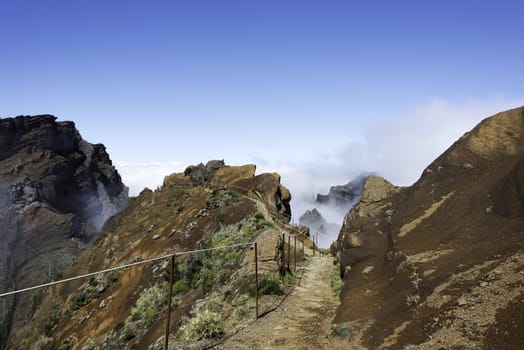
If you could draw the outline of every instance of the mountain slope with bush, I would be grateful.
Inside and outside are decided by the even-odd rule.
[[[175,252],[200,251],[194,253],[177,255],[173,293],[173,309],[171,333],[178,342],[205,342],[233,331],[247,314],[251,317],[254,313],[253,293],[254,274],[252,242],[261,240],[259,251],[261,261],[262,277],[278,271],[275,252],[281,232],[286,229],[285,223],[289,220],[289,192],[280,183],[280,177],[274,173],[255,176],[255,166],[230,167],[217,160],[207,164],[188,167],[184,173],[167,176],[162,186],[154,192],[146,189],[136,198],[132,198],[124,211],[108,221],[98,239],[77,259],[72,267],[65,272],[64,277],[75,276],[127,263],[138,262]],[[141,349],[156,348],[162,344],[166,318],[169,272],[168,258],[153,262],[53,287],[29,326],[13,334],[11,341],[13,348],[53,349],[58,348],[83,349],[105,348],[110,349]],[[230,248],[212,250],[224,246]]]

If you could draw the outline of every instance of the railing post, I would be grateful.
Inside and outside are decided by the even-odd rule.
[[[257,243],[256,241],[254,245],[255,261],[255,279],[256,289],[255,287],[256,293],[256,319],[258,319],[259,315],[259,292],[258,273],[258,258]]]
[[[175,259],[175,255],[171,255],[170,268],[170,279],[169,284],[168,303],[165,335],[164,350],[168,350],[169,342],[170,323],[171,317],[172,293],[173,289],[174,275]]]
[[[322,257],[322,253],[319,248],[318,243],[318,232],[316,236],[315,235],[316,243],[315,243],[318,253],[319,253],[319,257]]]
[[[291,272],[290,267],[291,254],[290,251],[291,246],[290,243],[290,238],[291,238],[288,234],[288,245],[287,250],[288,248],[287,253],[287,271]]]
[[[297,253],[296,249],[297,239],[296,234],[294,237],[294,271],[296,274],[296,267]]]
[[[286,241],[285,238],[285,234],[283,231],[282,236],[282,264],[280,274],[281,279],[282,281],[285,274],[286,258],[286,249],[285,245]]]

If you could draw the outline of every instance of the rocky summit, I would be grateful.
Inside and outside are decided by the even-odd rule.
[[[61,273],[93,238],[97,236],[106,220],[124,207],[127,201],[127,192],[103,145],[89,143],[82,139],[73,122],[57,122],[55,117],[50,115],[39,115],[0,119],[0,291],[4,292],[46,282],[59,277]],[[0,349],[4,349],[9,333],[29,320],[43,297],[42,292],[33,292],[13,297],[8,297],[0,299]]]
[[[336,244],[332,248],[339,256],[340,272],[345,282],[335,322],[348,328],[350,349],[518,349],[524,344],[524,154],[524,107],[501,113],[486,119],[454,144],[428,167],[414,185],[399,189],[380,177],[369,177],[365,181],[361,199],[348,214]]]
[[[348,208],[359,198],[366,175],[361,175],[344,185],[332,186],[327,194],[322,194],[318,193],[316,199],[316,203],[320,204],[331,205]]]

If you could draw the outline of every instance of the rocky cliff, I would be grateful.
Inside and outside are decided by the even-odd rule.
[[[455,143],[426,169],[420,179],[411,187],[397,188],[378,176],[366,179],[360,201],[346,216],[335,250],[339,254],[341,274],[346,282],[341,295],[342,304],[338,311],[336,322],[345,322],[350,331],[352,348],[387,349],[519,349],[524,343],[524,231],[524,107],[498,114],[485,120]]]
[[[125,206],[128,193],[102,144],[93,145],[83,140],[73,122],[57,122],[55,116],[41,115],[0,119],[0,291],[5,292],[52,280],[68,267],[87,243],[97,235],[106,220]],[[0,349],[4,348],[12,324],[17,328],[29,319],[43,297],[40,291],[0,300]]]

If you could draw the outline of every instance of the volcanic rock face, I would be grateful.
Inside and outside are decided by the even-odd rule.
[[[498,114],[485,120],[455,143],[426,169],[420,179],[412,187],[396,188],[383,179],[371,177],[366,180],[360,201],[347,215],[337,243],[341,274],[346,281],[341,296],[342,303],[335,322],[349,322],[349,328],[359,335],[352,346],[376,349],[402,349],[413,346],[422,349],[458,348],[465,349],[519,349],[524,342],[522,327],[524,321],[523,284],[524,255],[524,107]]]
[[[93,145],[83,140],[72,122],[57,122],[55,117],[48,115],[0,119],[0,291],[7,291],[49,281],[71,264],[84,245],[97,235],[105,221],[124,207],[127,201],[127,188],[122,184],[120,176],[112,165],[103,145]],[[22,295],[16,298],[3,298],[0,302],[0,349],[4,347],[11,323],[22,323],[29,318],[42,296],[37,292]]]

